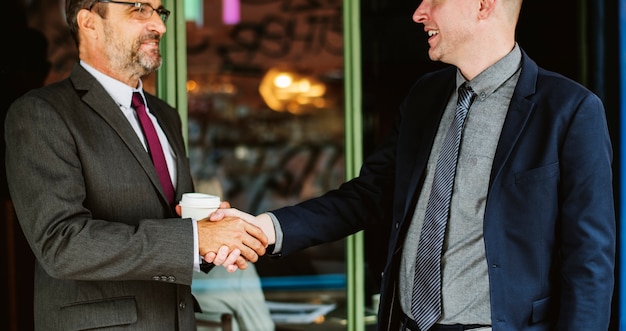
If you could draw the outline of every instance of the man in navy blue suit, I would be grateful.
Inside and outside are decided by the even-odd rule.
[[[430,59],[452,65],[424,76],[417,81],[404,101],[390,138],[364,162],[359,176],[320,197],[253,217],[234,209],[220,211],[213,217],[238,216],[262,227],[270,239],[272,255],[284,255],[314,245],[339,239],[380,222],[387,222],[391,232],[382,283],[378,330],[420,330],[415,321],[424,317],[411,311],[414,271],[423,267],[415,261],[439,153],[448,128],[453,120],[457,98],[457,88],[465,83],[476,93],[463,127],[441,260],[441,311],[430,330],[568,330],[608,330],[613,289],[616,238],[612,180],[612,149],[602,103],[594,94],[572,80],[538,67],[515,42],[515,29],[523,0],[423,0],[413,15],[414,21],[423,25],[428,38]]]

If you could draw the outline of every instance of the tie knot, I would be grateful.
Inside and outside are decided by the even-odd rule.
[[[466,83],[468,82],[464,82],[458,89],[458,103],[465,105],[468,109],[470,104],[474,101],[476,94],[471,87]]]
[[[133,92],[133,94],[131,104],[134,109],[138,109],[140,107],[145,107],[144,101],[140,93],[138,92]]]

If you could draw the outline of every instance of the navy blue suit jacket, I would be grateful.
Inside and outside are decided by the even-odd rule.
[[[492,327],[494,331],[529,330],[607,330],[609,322],[614,281],[615,237],[615,219],[612,184],[612,151],[603,105],[595,95],[580,85],[560,75],[541,69],[523,52],[521,74],[509,107],[492,166],[484,220],[484,240],[489,273]],[[273,211],[280,222],[284,235],[282,254],[341,238],[378,222],[387,222],[390,228],[389,247],[382,283],[378,330],[398,330],[401,313],[397,293],[398,272],[403,242],[418,239],[405,237],[423,181],[432,143],[446,104],[455,87],[456,68],[451,67],[426,75],[418,80],[403,103],[391,137],[365,161],[358,177],[316,199]]]

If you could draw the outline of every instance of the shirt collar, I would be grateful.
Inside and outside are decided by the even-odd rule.
[[[513,50],[501,59],[486,69],[469,82],[468,83],[477,95],[477,99],[482,101],[489,97],[492,94],[505,82],[521,68],[521,51],[518,44],[516,42]],[[458,69],[456,81],[457,88],[466,81]]]
[[[143,93],[143,84],[141,78],[139,81],[139,87],[136,89],[129,86],[124,83],[113,78],[97,70],[85,62],[81,60],[80,63],[89,73],[93,75],[96,79],[104,88],[117,104],[130,109],[133,92],[139,92],[145,100]]]

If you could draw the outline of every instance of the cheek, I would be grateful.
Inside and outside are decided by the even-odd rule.
[[[474,33],[475,29],[474,23],[469,21],[467,17],[459,16],[457,16],[446,21],[445,25],[442,29],[444,30],[446,38],[449,42],[467,43],[471,40]]]

